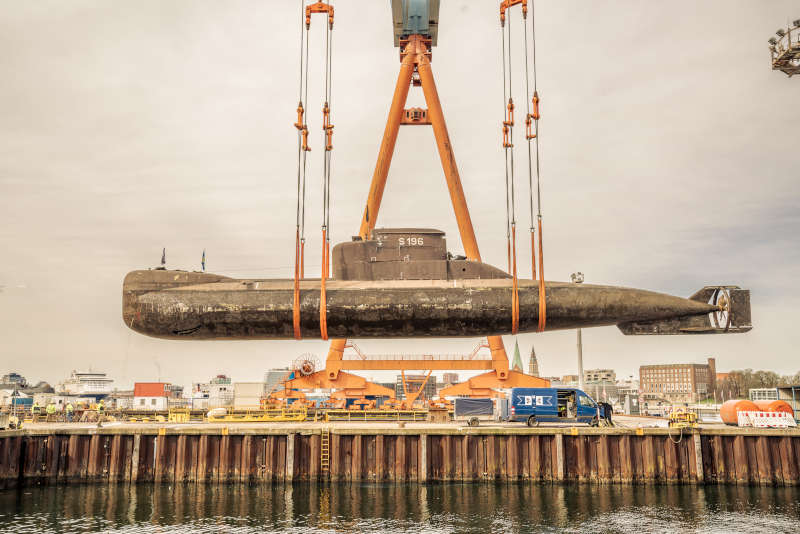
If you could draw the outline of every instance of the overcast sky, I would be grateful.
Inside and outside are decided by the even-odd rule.
[[[166,379],[183,385],[225,372],[237,380],[258,380],[267,368],[286,365],[303,352],[324,358],[328,345],[320,341],[177,342],[152,339],[130,332],[121,321],[121,283],[127,271],[155,266],[166,246],[168,267],[198,270],[202,249],[207,249],[208,271],[239,277],[289,277],[293,260],[299,34],[299,1],[104,0],[0,1],[0,372],[19,371],[32,380],[60,381],[73,369],[107,371],[124,388],[136,380]],[[639,364],[704,361],[714,355],[719,371],[749,367],[792,373],[800,371],[797,280],[800,268],[800,81],[770,70],[767,38],[800,14],[800,1],[738,1],[540,0],[536,3],[538,84],[542,101],[541,140],[546,279],[568,281],[571,271],[584,271],[587,282],[631,286],[687,296],[706,284],[736,284],[752,290],[753,332],[728,336],[624,337],[614,326],[584,331],[585,368],[614,367],[620,376],[638,373]],[[505,265],[503,158],[500,141],[503,99],[497,0],[443,0],[433,68],[484,262]],[[334,32],[332,222],[333,242],[344,241],[357,232],[399,66],[392,35],[389,1],[337,0]],[[401,129],[378,226],[423,226],[446,230],[451,252],[462,250],[430,128]],[[323,23],[312,24],[309,120],[312,135],[307,274],[319,271]],[[575,331],[517,336],[524,355],[535,342],[542,375],[575,373]],[[477,339],[357,342],[368,353],[470,352]],[[515,100],[524,102],[521,28],[514,24]],[[520,185],[520,228],[528,228],[527,187]],[[527,182],[527,161],[520,149],[516,174]],[[424,105],[420,89],[412,89],[408,106]],[[530,257],[523,237],[519,254]]]

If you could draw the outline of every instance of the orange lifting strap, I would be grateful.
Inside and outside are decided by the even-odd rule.
[[[512,225],[513,257],[513,273],[512,286],[513,290],[512,297],[512,334],[515,335],[518,333],[519,323],[519,303],[518,280],[516,254],[516,240],[515,233],[516,224]]]
[[[539,314],[538,331],[542,333],[545,329],[546,323],[546,291],[543,270],[543,256],[542,233],[542,225],[541,216],[538,220],[539,256]]]
[[[319,306],[320,320],[320,329],[321,337],[324,341],[328,339],[327,326],[327,309],[326,286],[326,280],[329,275],[329,248],[326,229],[323,226],[322,233],[322,267],[320,291],[320,302]]]
[[[305,239],[301,237],[300,242],[300,279],[304,279],[304,251]]]
[[[293,326],[295,339],[301,339],[300,322],[300,299],[299,282],[300,272],[299,268],[300,246],[300,236],[299,229],[296,233],[295,267],[294,270],[294,287],[293,310]]]

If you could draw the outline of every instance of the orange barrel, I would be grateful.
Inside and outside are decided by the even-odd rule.
[[[749,400],[740,399],[738,400],[728,400],[721,406],[720,413],[720,417],[725,424],[732,425],[738,425],[738,412],[743,411],[761,411],[757,405]]]
[[[755,403],[761,411],[772,412],[780,412],[787,413],[793,415],[793,411],[791,405],[785,401],[781,400],[762,400],[758,401],[755,401]]]

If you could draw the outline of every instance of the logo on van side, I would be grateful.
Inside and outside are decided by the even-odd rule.
[[[522,404],[526,406],[531,406],[535,403],[536,406],[545,406],[549,407],[552,406],[552,396],[529,396],[517,395],[518,403]]]

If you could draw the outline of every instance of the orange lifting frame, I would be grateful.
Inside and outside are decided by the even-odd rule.
[[[515,5],[520,4],[522,5],[523,18],[527,18],[528,6],[528,0],[503,0],[500,4],[500,15],[501,25],[505,25],[506,15],[506,10],[510,8]]]
[[[311,20],[311,15],[317,13],[327,13],[330,29],[333,29],[334,15],[334,9],[332,5],[319,1],[305,7],[305,16],[306,28],[310,28]]]

